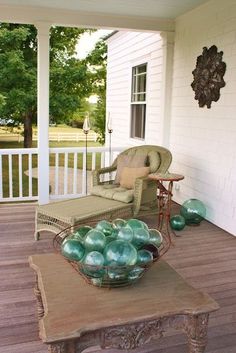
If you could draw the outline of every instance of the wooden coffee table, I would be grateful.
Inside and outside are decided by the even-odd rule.
[[[149,271],[136,284],[127,287],[110,289],[94,287],[86,283],[82,277],[58,254],[47,254],[45,255],[34,255],[29,258],[30,266],[35,270],[37,275],[35,293],[38,301],[39,333],[41,338],[49,347],[50,353],[78,353],[89,347],[98,346],[104,348],[133,349],[160,337],[170,328],[180,329],[187,333],[189,345],[189,353],[203,353],[207,342],[207,330],[209,313],[218,309],[218,304],[207,295],[193,288],[171,267],[166,262],[161,261],[153,265]]]

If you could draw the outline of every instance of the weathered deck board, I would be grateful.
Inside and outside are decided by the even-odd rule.
[[[0,334],[0,353],[47,353],[47,348],[38,337],[38,324],[36,314],[36,304],[33,292],[34,280],[34,274],[28,265],[28,255],[51,252],[53,250],[52,243],[52,234],[44,234],[39,242],[35,242],[33,238],[34,224],[34,212],[35,206],[32,204],[0,205]],[[209,342],[205,353],[236,353],[236,239],[226,232],[207,222],[202,222],[201,227],[187,227],[180,233],[181,237],[175,238],[174,243],[165,258],[176,270],[194,286],[209,293],[221,306],[220,310],[211,315],[209,326]],[[150,344],[143,348],[134,351],[144,353],[187,353],[186,337],[176,331],[174,334],[163,338],[155,344]],[[156,227],[156,216],[150,216],[143,219],[152,227]]]

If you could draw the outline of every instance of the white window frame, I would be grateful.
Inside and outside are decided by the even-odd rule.
[[[131,92],[130,113],[130,137],[131,139],[135,139],[143,141],[145,140],[146,131],[147,119],[147,86],[148,62],[149,61],[145,60],[140,63],[131,67]],[[135,136],[135,132],[134,134],[135,128],[133,121],[132,106],[134,106],[135,105],[141,105],[143,106],[145,110],[144,114],[144,119],[142,119],[142,125],[141,129],[143,137],[137,136]],[[134,81],[134,77],[140,76],[142,75],[146,75],[146,83],[145,92],[137,92],[137,91],[133,89]],[[146,65],[146,71],[142,73],[139,73],[135,75],[133,75],[134,69],[140,66],[143,66]],[[134,95],[142,95],[140,94],[145,94],[145,100],[141,101],[137,101],[133,100]],[[137,80],[135,80],[135,85],[137,82]]]

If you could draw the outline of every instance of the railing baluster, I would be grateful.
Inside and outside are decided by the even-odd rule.
[[[22,154],[19,154],[18,157],[18,165],[19,171],[18,169],[19,181],[19,196],[21,197],[23,196],[22,175]]]
[[[12,198],[13,196],[13,187],[12,172],[12,154],[9,154],[8,159],[9,166],[8,164],[9,170],[9,197]]]
[[[29,178],[29,197],[32,197],[32,155],[33,154],[29,153],[28,158],[28,162]]]
[[[92,170],[95,170],[96,166],[96,152],[92,152]]]
[[[2,163],[2,155],[0,155],[0,200],[3,196],[3,181],[2,174],[3,176]]]
[[[55,153],[55,195],[58,195],[59,191],[58,176],[59,159],[59,153]]]
[[[77,183],[78,185],[77,178],[77,154],[75,151],[74,155],[73,168],[73,194],[76,194],[77,192]]]
[[[104,168],[105,164],[105,154],[104,150],[101,154],[101,168]]]
[[[67,193],[68,187],[68,154],[66,151],[64,158],[64,195],[68,194]]]

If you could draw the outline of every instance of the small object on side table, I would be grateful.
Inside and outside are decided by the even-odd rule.
[[[171,201],[172,197],[173,183],[184,179],[184,176],[179,174],[171,173],[168,172],[164,174],[159,173],[151,174],[150,173],[149,177],[151,180],[155,180],[157,182],[158,186],[159,193],[158,198],[159,203],[158,212],[158,229],[162,232],[164,227],[166,232],[169,238],[170,237],[172,232],[175,236],[177,236],[176,234],[170,226],[171,208]],[[167,187],[164,186],[164,182],[168,183]]]

